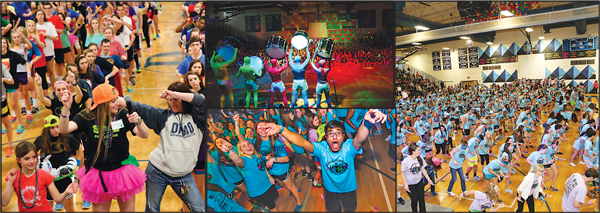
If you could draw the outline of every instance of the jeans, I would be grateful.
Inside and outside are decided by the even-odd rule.
[[[145,172],[147,176],[146,185],[146,198],[147,198],[145,210],[147,212],[160,212],[160,204],[167,185],[170,185],[175,192],[179,197],[187,205],[191,212],[205,212],[205,207],[204,202],[192,176],[192,172],[182,177],[171,177],[156,168],[149,162]],[[184,184],[189,187],[187,191],[182,194],[182,188]]]
[[[456,173],[458,173],[461,183],[461,188],[464,193],[466,190],[465,178],[464,177],[463,169],[462,167],[458,169],[449,168],[451,169],[451,174],[452,178],[449,184],[448,190],[446,191],[451,192],[454,184],[456,180]]]

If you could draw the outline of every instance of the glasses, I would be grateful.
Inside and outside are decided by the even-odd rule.
[[[328,137],[332,137],[335,136],[340,137],[342,134],[342,132],[328,132],[327,135]]]

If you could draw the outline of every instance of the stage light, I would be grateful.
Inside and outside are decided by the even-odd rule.
[[[417,25],[416,27],[415,25],[415,29],[420,30],[429,30],[430,28],[420,25]]]
[[[531,28],[526,28],[524,29],[528,32],[532,32],[534,30]]]
[[[423,43],[415,42],[411,44],[413,44],[413,45],[417,46],[422,44]]]
[[[445,47],[441,49],[445,50],[449,50],[451,48]]]
[[[471,39],[469,37],[465,36],[461,36],[460,39],[466,40]]]
[[[486,42],[486,44],[491,45],[494,43],[492,42]]]
[[[544,36],[540,36],[539,39],[545,39],[545,37]]]
[[[309,40],[308,36],[309,36],[307,32],[302,30],[298,30],[300,31],[295,32],[292,37],[291,39],[291,43],[295,49],[303,49],[307,47]]]
[[[501,13],[501,15],[508,17],[515,15],[514,14],[507,10],[502,10]]]

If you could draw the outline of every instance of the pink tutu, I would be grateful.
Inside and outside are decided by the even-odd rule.
[[[77,43],[78,38],[79,39],[76,35],[70,34],[69,33],[68,37],[73,47],[75,43]]]
[[[79,175],[79,186],[82,193],[82,199],[94,203],[103,203],[114,199],[118,199],[122,201],[126,201],[144,190],[144,184],[146,180],[146,174],[139,168],[133,165],[125,165],[115,170],[109,171],[102,171],[102,175],[105,185],[107,188],[107,192],[105,192],[100,179],[99,170],[92,167],[86,175],[85,172],[85,167],[80,168],[76,173]]]

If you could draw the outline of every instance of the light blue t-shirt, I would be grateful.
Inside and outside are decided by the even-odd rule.
[[[429,145],[421,140],[420,140],[416,143],[417,147],[418,145],[420,149],[420,156],[424,158],[426,157],[426,151],[427,153],[426,149],[427,149]]]
[[[468,152],[468,148],[464,149],[460,148],[458,152],[454,153],[454,158],[449,162],[449,166],[453,169],[457,169],[462,168],[462,165],[465,159]],[[459,165],[455,165],[455,159],[458,164]]]
[[[220,174],[218,175],[222,177],[224,176],[227,182],[234,184],[244,179],[238,171],[237,168],[234,163],[229,163],[231,164],[216,164],[218,167],[216,167],[214,171]],[[217,161],[219,161],[219,156],[217,151],[213,151],[212,153],[211,151],[211,156]],[[219,171],[219,166],[221,170],[222,174],[222,176]],[[220,184],[214,183],[218,185]]]
[[[266,170],[266,163],[263,159],[256,156],[250,157],[240,157],[244,162],[244,168],[240,168],[240,172],[244,178],[248,195],[252,198],[253,197],[257,197],[265,193],[272,185],[265,170]]]
[[[470,158],[471,158],[477,155],[477,146],[479,146],[479,143],[476,138],[473,138],[469,139],[468,143],[469,151],[471,152],[467,152],[467,157]]]
[[[292,143],[289,144],[293,147],[294,152],[298,154],[303,154],[305,153],[305,149]],[[295,130],[291,127],[293,126],[287,126],[286,128],[291,131],[296,133],[300,134],[297,129]],[[300,126],[298,127],[300,127],[303,132],[304,130],[304,128]]]
[[[227,181],[225,179],[219,170],[218,165],[213,163],[208,163],[207,168],[208,178],[208,182],[220,186],[227,194],[231,194],[235,188],[234,184]]]
[[[587,138],[584,145],[584,149],[587,154],[591,156],[594,156],[593,145],[592,141],[588,139]],[[591,160],[593,159],[587,156],[588,155],[583,155],[583,159],[586,160]]]
[[[273,163],[273,165],[271,169],[269,169],[269,174],[274,175],[281,175],[288,171],[290,167],[289,161],[284,163]],[[283,157],[288,156],[288,153],[286,149],[285,150],[285,145],[279,139],[275,139],[274,147],[274,151],[275,157]],[[264,156],[270,154],[273,147],[271,147],[270,141],[266,140],[268,141],[262,141],[262,143],[260,147],[260,153]]]
[[[489,148],[490,148],[488,145],[487,139],[484,139],[479,145],[478,151],[480,155],[486,155],[486,152],[489,152]]]
[[[311,155],[320,157],[321,163],[322,177],[325,188],[330,192],[341,193],[356,191],[357,187],[355,164],[354,158],[356,154],[362,154],[363,150],[362,149],[356,150],[353,145],[353,139],[348,139],[342,143],[341,149],[337,152],[332,152],[327,141],[324,141],[320,143],[312,143],[314,147],[314,153]]]
[[[529,155],[527,159],[529,159],[534,165],[539,164],[543,164],[541,165],[547,164],[545,155],[538,152],[539,151],[534,151]],[[530,171],[534,169],[534,167],[532,166],[530,166]]]
[[[486,175],[491,175],[491,172],[490,174],[489,170],[491,167],[492,171],[499,175],[502,175],[502,173],[507,173],[508,171],[508,169],[503,165],[502,164],[499,159],[495,159],[491,161],[490,162],[490,163],[483,168],[483,173]]]

